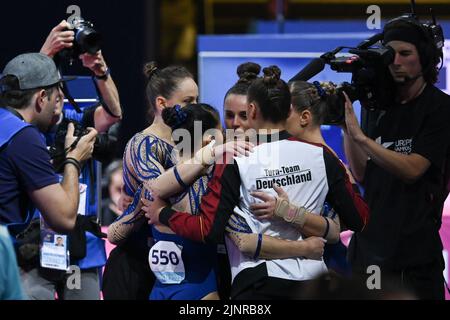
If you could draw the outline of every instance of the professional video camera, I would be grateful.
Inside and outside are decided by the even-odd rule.
[[[390,47],[381,46],[373,48],[370,47],[381,39],[384,34],[378,34],[366,40],[355,48],[348,48],[352,56],[346,56],[336,57],[337,54],[347,47],[339,47],[332,51],[328,52],[317,58],[312,60],[304,69],[289,81],[301,80],[306,81],[323,70],[326,64],[329,64],[331,69],[340,72],[352,73],[352,78],[351,83],[345,82],[338,86],[337,91],[338,98],[334,99],[335,105],[328,105],[329,109],[324,124],[338,125],[344,122],[345,111],[344,107],[345,101],[344,92],[348,95],[351,101],[359,100],[364,107],[372,110],[378,108],[382,109],[387,107],[392,100],[395,92],[393,92],[394,84],[393,80],[389,72],[388,66],[393,62],[395,55],[395,51]]]
[[[49,152],[56,170],[59,171],[63,170],[62,164],[66,156],[65,141],[68,125],[71,121],[74,125],[74,136],[77,136],[76,144],[82,136],[86,135],[89,131],[78,122],[63,119],[58,125],[56,131],[53,142],[51,142]],[[103,162],[109,160],[111,158],[117,142],[117,135],[110,132],[97,134],[94,145],[94,149],[92,157],[96,160]]]
[[[394,61],[395,55],[394,49],[389,46],[385,46],[378,42],[384,38],[384,33],[378,33],[368,39],[363,41],[354,48],[344,47],[339,47],[322,55],[318,58],[314,59],[289,81],[294,81],[299,80],[306,81],[321,72],[327,63],[331,69],[337,72],[352,73],[351,83],[345,82],[339,85],[336,92],[337,98],[331,100],[336,102],[328,106],[328,112],[323,124],[336,125],[342,124],[345,120],[345,110],[344,106],[345,102],[344,92],[348,95],[351,101],[359,100],[362,106],[369,110],[386,110],[392,105],[396,93],[395,84],[388,67]],[[441,56],[444,39],[441,26],[437,25],[435,17],[431,10],[433,22],[421,23],[418,19],[415,13],[415,2],[411,1],[412,13],[406,14],[392,20],[403,19],[423,29],[426,36],[430,38],[437,50],[440,50]],[[335,56],[344,49],[347,49],[351,56]]]

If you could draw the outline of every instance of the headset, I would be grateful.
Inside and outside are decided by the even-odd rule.
[[[386,23],[384,30],[386,30],[392,23],[402,22],[418,30],[426,41],[426,43],[417,48],[419,52],[421,63],[424,69],[423,73],[428,72],[430,68],[434,68],[440,62],[439,71],[443,65],[443,60],[444,36],[442,27],[437,22],[432,8],[430,8],[430,13],[433,21],[421,22],[416,14],[415,5],[415,1],[411,0],[411,12],[395,18]]]

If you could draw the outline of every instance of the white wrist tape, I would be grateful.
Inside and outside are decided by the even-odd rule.
[[[282,218],[287,222],[292,223],[298,225],[303,228],[306,221],[306,217],[308,212],[306,208],[302,206],[298,207],[292,204],[288,200],[281,198],[277,197],[275,211],[275,215]]]

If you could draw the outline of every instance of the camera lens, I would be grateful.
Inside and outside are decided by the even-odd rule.
[[[87,25],[83,25],[80,29],[77,30],[75,37],[76,41],[80,48],[82,53],[86,52],[90,54],[94,54],[100,50],[101,37],[99,33]]]

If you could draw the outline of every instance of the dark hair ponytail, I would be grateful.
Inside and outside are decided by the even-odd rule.
[[[274,123],[286,120],[289,114],[291,96],[287,85],[281,78],[281,70],[276,66],[271,66],[263,69],[263,77],[257,79],[249,87],[247,96],[249,102],[256,102],[260,110],[264,120],[268,120]]]
[[[161,96],[167,99],[171,98],[173,94],[182,80],[188,78],[193,78],[192,74],[183,66],[169,66],[162,69],[158,69],[158,65],[154,60],[145,64],[143,68],[143,72],[146,79],[146,93],[148,101],[150,105],[150,117],[153,119],[156,108],[156,97]]]

